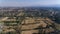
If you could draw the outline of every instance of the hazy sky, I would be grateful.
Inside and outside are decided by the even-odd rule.
[[[27,6],[47,6],[56,5],[60,5],[60,0],[0,0],[0,6],[18,6],[22,7]]]

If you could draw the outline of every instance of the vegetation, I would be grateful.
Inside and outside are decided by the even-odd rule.
[[[2,17],[4,18],[4,17],[9,17],[5,20],[4,21],[2,20],[2,22],[0,22],[1,23],[4,22],[4,26],[7,26],[7,27],[5,27],[6,28],[6,30],[4,29],[3,32],[1,32],[1,34],[21,34],[22,30],[21,31],[23,25],[27,25],[28,26],[28,24],[30,25],[30,28],[32,28],[33,26],[28,23],[28,24],[22,24],[23,21],[27,20],[29,22],[29,20],[26,19],[29,19],[29,18],[34,18],[33,20],[37,20],[39,22],[39,26],[37,28],[34,28],[34,29],[38,29],[39,30],[39,34],[47,34],[47,31],[49,31],[49,34],[51,34],[52,33],[52,31],[50,32],[50,29],[55,31],[53,31],[55,33],[55,32],[60,31],[60,27],[59,26],[60,26],[60,15],[59,14],[60,14],[60,10],[58,8],[53,8],[51,7],[50,9],[48,6],[47,8],[45,7],[45,8],[41,8],[41,7],[37,8],[36,7],[33,9],[33,7],[18,8],[19,9],[15,8],[15,9],[13,9],[12,8],[8,10],[7,8],[6,9],[0,8],[3,9],[2,11],[0,10],[0,19]],[[36,21],[34,21],[34,23],[33,24],[38,24]],[[46,25],[46,27],[43,27],[44,25]],[[12,31],[10,29],[13,29],[14,31]],[[8,32],[6,32],[6,30],[8,30]],[[29,17],[29,18],[26,18],[26,17]],[[11,20],[11,19],[14,19],[14,20]],[[39,20],[42,20],[42,21],[39,21]],[[5,10],[7,10],[6,12]],[[46,18],[48,19],[46,20]],[[49,19],[51,20],[49,21]],[[9,19],[10,21],[8,21]],[[12,26],[11,28],[10,26]],[[40,23],[41,23],[41,26]],[[60,34],[59,32],[58,33]],[[26,10],[26,9],[28,9]],[[10,11],[10,10],[12,10]],[[16,17],[14,18],[14,17]],[[39,18],[39,17],[41,17]],[[4,32],[5,31],[5,33]],[[51,8],[52,8],[52,9]],[[4,10],[4,11],[3,10]],[[3,12],[2,12],[3,11]],[[40,18],[41,18],[41,19]],[[44,20],[45,20],[45,21]],[[32,22],[32,21],[31,21]],[[36,22],[36,23],[35,23]],[[53,22],[53,23],[52,23]],[[50,25],[51,24],[51,25]],[[59,25],[58,24],[59,24]],[[37,25],[36,26],[37,26]],[[25,26],[24,26],[25,27]],[[32,27],[31,26],[32,26]],[[35,27],[35,26],[34,26]],[[46,31],[46,32],[45,31]]]

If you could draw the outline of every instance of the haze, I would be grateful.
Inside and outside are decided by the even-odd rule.
[[[21,7],[32,6],[51,6],[56,5],[60,5],[60,0],[0,0],[0,6],[3,7],[9,7],[10,6],[15,7],[13,6],[17,7]]]

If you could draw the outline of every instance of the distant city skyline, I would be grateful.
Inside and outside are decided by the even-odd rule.
[[[55,6],[60,5],[60,0],[0,0],[0,7],[10,7],[8,6],[15,7],[23,7],[36,6],[52,6],[57,5]]]

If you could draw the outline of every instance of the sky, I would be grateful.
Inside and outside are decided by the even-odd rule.
[[[7,6],[17,7],[21,7],[34,6],[51,6],[56,5],[60,5],[60,0],[0,0],[0,6],[5,7],[3,6],[9,7]]]

